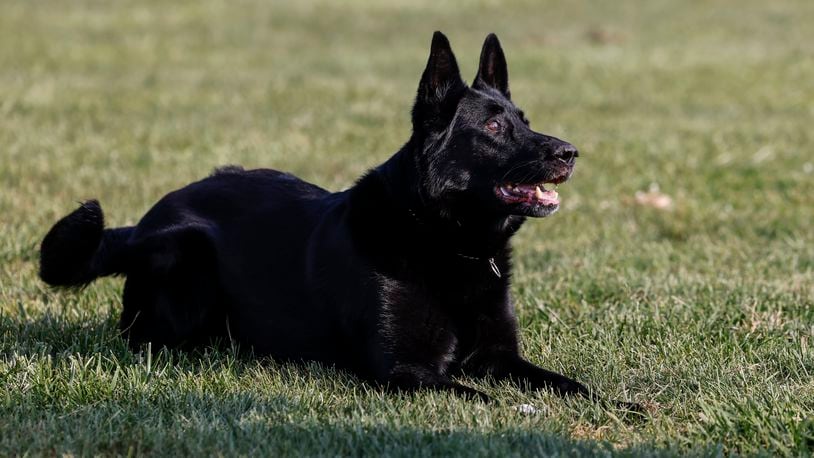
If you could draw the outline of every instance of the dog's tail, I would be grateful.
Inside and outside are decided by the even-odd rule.
[[[43,240],[40,250],[40,267],[39,274],[41,279],[52,286],[73,287],[81,287],[102,276],[126,273],[126,269],[128,254],[127,241],[135,228],[131,227],[104,229],[104,216],[98,200],[90,200],[85,202],[77,209],[57,222],[50,230]]]

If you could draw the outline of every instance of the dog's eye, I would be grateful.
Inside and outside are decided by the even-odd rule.
[[[502,125],[500,121],[496,119],[490,119],[485,125],[486,130],[492,133],[499,133],[502,129]]]

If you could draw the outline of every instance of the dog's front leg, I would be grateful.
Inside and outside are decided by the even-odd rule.
[[[379,313],[378,335],[381,340],[375,344],[374,348],[386,349],[384,353],[377,355],[374,372],[377,379],[394,391],[410,392],[422,389],[442,390],[472,398],[478,398],[488,402],[489,397],[482,392],[453,381],[448,374],[449,366],[456,357],[458,340],[453,330],[454,326],[444,308],[425,288],[391,280],[383,283],[384,309]]]
[[[431,389],[451,392],[469,398],[479,399],[485,402],[491,401],[489,396],[482,392],[475,389],[456,382],[445,376],[442,376],[418,364],[405,364],[401,363],[396,365],[388,378],[388,388],[392,390],[407,392],[412,392],[421,389]]]
[[[482,361],[481,369],[498,380],[510,380],[522,388],[533,389],[552,389],[561,396],[579,395],[597,402],[607,402],[618,408],[635,412],[644,412],[643,407],[639,404],[622,401],[605,399],[599,396],[580,383],[565,376],[542,368],[522,358],[517,352],[510,351],[492,353]]]
[[[513,352],[494,354],[486,364],[486,372],[498,380],[510,380],[522,387],[526,387],[530,389],[552,389],[561,396],[578,395],[593,398],[590,391],[582,384],[561,374],[547,370],[535,365]]]
[[[469,328],[474,330],[470,339],[477,343],[467,349],[468,356],[463,359],[461,371],[477,376],[491,376],[497,380],[509,380],[522,387],[533,389],[552,389],[560,395],[579,395],[591,398],[590,392],[585,386],[576,381],[557,373],[536,366],[521,356],[516,320],[510,302],[503,302],[497,307],[493,307],[494,313],[481,315]],[[508,296],[503,300],[508,301]]]

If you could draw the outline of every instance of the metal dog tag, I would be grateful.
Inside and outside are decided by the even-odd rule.
[[[495,262],[494,258],[489,258],[489,263],[491,268],[493,272],[498,278],[502,277],[501,273]]]

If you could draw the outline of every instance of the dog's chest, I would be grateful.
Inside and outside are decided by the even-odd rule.
[[[457,342],[459,336],[471,334],[473,325],[483,316],[500,315],[507,305],[508,291],[508,276],[497,276],[487,262],[441,264],[407,272],[405,277],[397,278],[379,276],[380,299],[382,307],[382,323],[386,329],[401,331],[387,334],[418,336],[426,342]]]
[[[490,258],[473,258],[461,256],[445,262],[427,266],[424,284],[433,296],[441,298],[450,305],[473,306],[483,302],[485,298],[492,297],[491,293],[503,291],[508,287],[508,265],[500,259]]]

